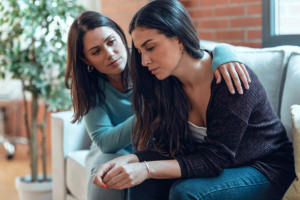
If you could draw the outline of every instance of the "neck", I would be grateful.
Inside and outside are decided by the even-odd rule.
[[[213,73],[211,67],[211,60],[212,62],[210,55],[206,52],[204,52],[204,57],[199,59],[196,59],[192,57],[185,52],[182,57],[177,66],[172,74],[172,75],[176,77],[183,83],[183,87],[186,88],[192,88],[192,89],[196,87],[205,81],[207,81],[211,79],[211,75],[213,75]]]
[[[108,75],[107,74],[107,78],[110,83],[114,86],[118,85],[122,85],[122,78],[121,74],[114,74],[110,75],[112,74]]]

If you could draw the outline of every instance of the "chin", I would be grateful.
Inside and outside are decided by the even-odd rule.
[[[158,80],[163,80],[167,78],[169,76],[163,76],[165,75],[157,74],[159,75],[155,75]]]

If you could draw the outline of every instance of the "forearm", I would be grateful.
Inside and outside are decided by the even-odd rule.
[[[114,127],[111,124],[111,127],[108,127],[109,123],[107,123],[107,126],[98,127],[96,126],[92,128],[89,125],[88,130],[89,132],[93,141],[103,153],[114,153],[130,144],[131,142],[133,127],[135,122],[135,118],[136,117],[132,116],[122,123]],[[95,121],[93,124],[97,124]]]
[[[161,161],[153,161],[147,162],[149,166],[150,172],[150,178],[157,179],[165,179],[180,178],[181,176],[181,170],[178,162],[176,161],[178,160],[165,160]]]
[[[134,154],[130,154],[123,156],[128,162],[129,163],[139,162],[139,161],[138,157]]]

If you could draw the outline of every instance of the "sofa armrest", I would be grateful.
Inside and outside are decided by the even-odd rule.
[[[65,200],[67,192],[66,183],[66,169],[65,160],[69,153],[79,150],[84,149],[88,149],[91,144],[91,140],[87,132],[83,121],[77,125],[77,123],[73,124],[71,123],[72,117],[74,113],[73,111],[65,111],[67,112],[51,113],[51,132],[52,146],[51,150],[52,160],[52,171],[53,193],[53,200]]]

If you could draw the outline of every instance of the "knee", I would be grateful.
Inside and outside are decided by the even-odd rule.
[[[198,200],[198,198],[191,192],[186,184],[184,184],[184,182],[180,180],[177,180],[172,186],[170,190],[169,196],[169,200]]]

